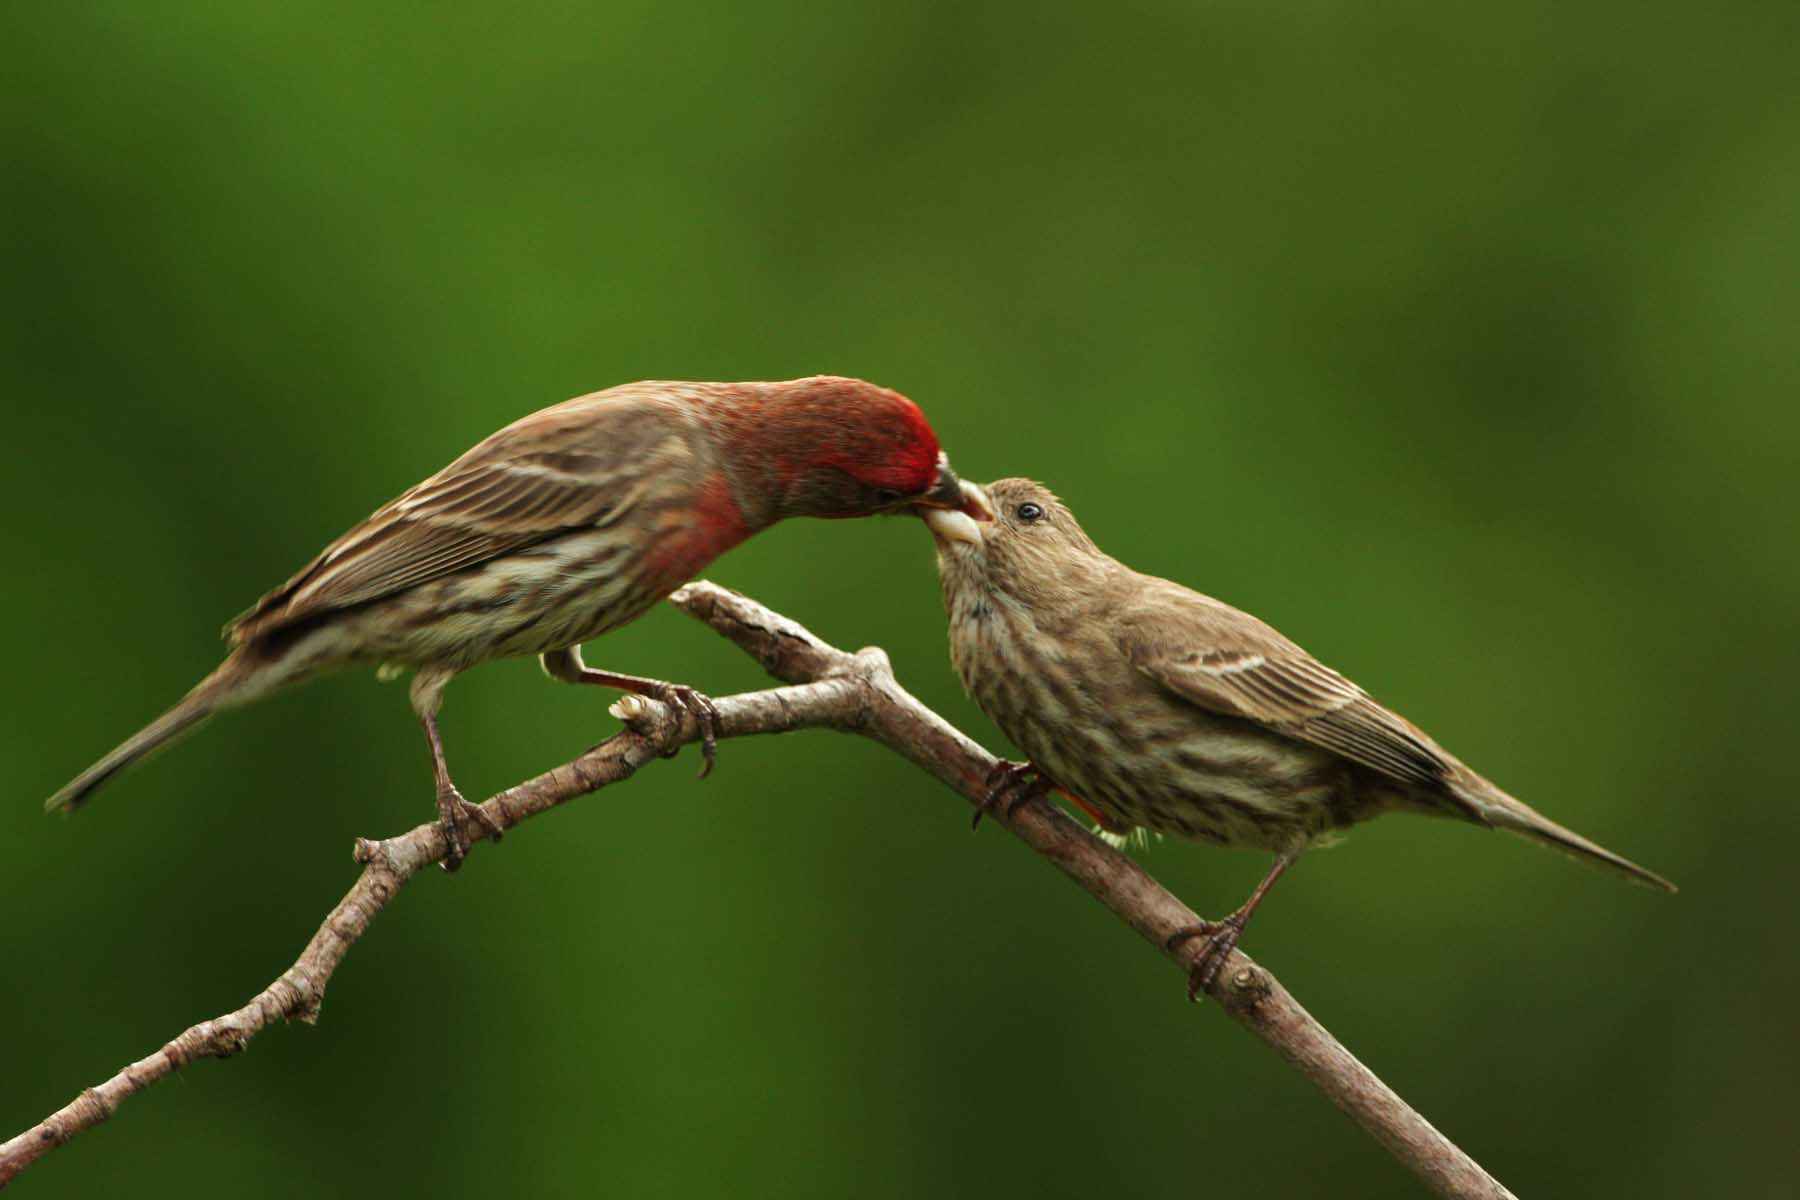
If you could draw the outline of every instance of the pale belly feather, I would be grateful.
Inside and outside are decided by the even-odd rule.
[[[459,670],[493,659],[534,654],[578,644],[634,620],[684,581],[645,578],[634,560],[642,546],[627,529],[607,528],[569,535],[412,589],[345,614],[308,636],[300,650],[310,659],[343,661],[354,647],[353,661],[370,661],[412,667],[441,666]]]
[[[1286,850],[1362,817],[1357,785],[1349,766],[1335,756],[1239,720],[1213,715],[1146,682],[1121,654],[1101,654],[1078,664],[1057,656],[1065,640],[1033,636],[1032,615],[998,600],[973,602],[962,614],[952,613],[953,661],[972,697],[1035,764],[1111,822],[1223,845]],[[1109,706],[1102,696],[1127,698]]]

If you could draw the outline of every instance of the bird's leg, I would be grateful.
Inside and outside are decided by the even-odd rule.
[[[989,772],[985,781],[985,793],[972,819],[971,830],[977,830],[983,817],[999,809],[1009,821],[1019,807],[1045,796],[1057,786],[1034,764],[1001,759]]]
[[[1102,811],[1099,807],[1065,789],[1057,788],[1058,791],[1091,818],[1104,833],[1118,837],[1129,835],[1135,827],[1129,823],[1124,823]]]
[[[1188,995],[1190,1002],[1197,1000],[1199,993],[1212,985],[1224,963],[1235,948],[1247,923],[1272,885],[1300,855],[1298,849],[1280,853],[1271,868],[1243,905],[1229,916],[1218,922],[1203,921],[1198,925],[1179,930],[1165,940],[1164,950],[1172,951],[1193,938],[1204,937],[1209,940],[1189,972]]]
[[[718,711],[712,700],[692,687],[647,678],[602,671],[584,666],[578,646],[545,652],[539,657],[543,668],[552,678],[570,683],[602,686],[652,698],[677,710],[692,713],[700,727],[702,763],[697,777],[704,778],[711,772],[716,759]],[[671,749],[667,756],[672,756],[677,752]]]
[[[501,827],[480,807],[467,801],[455,786],[448,769],[437,721],[443,690],[453,673],[427,669],[416,676],[411,690],[413,704],[426,735],[432,758],[438,815],[449,842],[449,853],[440,866],[447,872],[457,871],[466,855],[471,843],[462,831],[462,820],[470,819],[482,826],[496,842],[504,835]]]

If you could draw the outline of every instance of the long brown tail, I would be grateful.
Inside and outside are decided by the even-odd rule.
[[[1548,847],[1578,861],[1604,869],[1638,884],[1673,893],[1679,889],[1672,882],[1564,827],[1482,780],[1485,789],[1459,789],[1492,826],[1506,830]]]
[[[198,684],[181,701],[71,781],[45,803],[46,812],[73,812],[85,803],[90,794],[120,772],[170,744],[196,727],[217,711],[252,698],[263,690],[254,686],[256,672],[234,655]]]

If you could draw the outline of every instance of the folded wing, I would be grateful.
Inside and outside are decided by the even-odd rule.
[[[682,428],[666,414],[629,401],[596,401],[583,409],[564,404],[527,418],[495,434],[449,466],[398,497],[332,543],[308,565],[227,626],[226,635],[235,645],[321,614],[377,600],[570,532],[608,526],[631,512],[672,458],[691,452]]]
[[[1251,721],[1285,736],[1323,748],[1402,784],[1439,786],[1458,769],[1458,764],[1415,727],[1371,698],[1361,687],[1321,663],[1263,622],[1175,584],[1149,590],[1144,602],[1122,616],[1121,647],[1135,667],[1173,693],[1210,712]],[[1480,819],[1473,806],[1449,796],[1466,815]]]

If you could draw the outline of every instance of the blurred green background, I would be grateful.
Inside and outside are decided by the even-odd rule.
[[[1794,4],[1194,5],[82,4],[6,5],[6,398],[0,610],[13,696],[0,736],[11,798],[0,809],[0,1138],[274,977],[352,880],[351,838],[396,833],[430,815],[428,767],[401,689],[346,675],[231,717],[108,790],[81,820],[46,821],[40,800],[211,669],[218,626],[350,523],[505,422],[567,396],[633,379],[864,375],[919,399],[967,477],[1030,473],[1056,486],[1110,552],[1254,610],[1372,689],[1519,796],[1684,885],[1673,900],[1625,887],[1514,840],[1418,819],[1381,821],[1307,861],[1279,887],[1246,942],[1355,1051],[1522,1196],[1791,1196],[1796,1163],[1795,730],[1800,125]],[[883,750],[822,733],[729,744],[705,785],[689,755],[526,827],[454,878],[421,877],[351,953],[316,1027],[270,1031],[236,1062],[195,1065],[31,1172],[33,1196],[603,1195],[1366,1196],[1411,1193],[1412,1180],[1258,1043],[1183,997],[1180,975],[1003,832],[969,835],[963,802]],[[907,686],[991,747],[1004,747],[949,672],[928,537],[913,521],[787,524],[710,570],[845,646],[887,646]],[[557,687],[522,661],[476,671],[450,690],[445,731],[463,788],[485,796],[609,735],[608,696]],[[588,649],[589,661],[729,692],[762,682],[751,661],[669,609]],[[1164,842],[1144,861],[1203,913],[1235,906],[1263,858]]]

